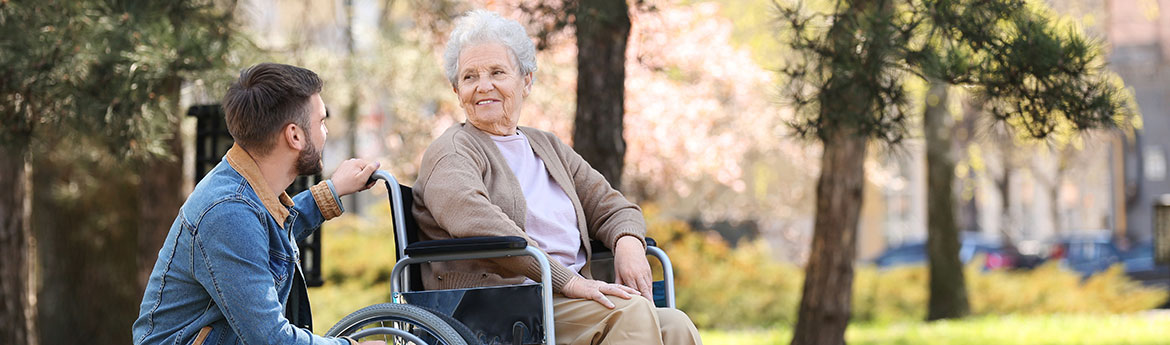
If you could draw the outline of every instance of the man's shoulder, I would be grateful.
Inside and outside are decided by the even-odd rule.
[[[262,209],[260,200],[246,180],[228,164],[224,161],[211,170],[199,181],[183,206],[183,216],[195,227],[204,218],[211,214],[220,214],[224,213],[237,214],[242,212],[249,213],[258,213]]]

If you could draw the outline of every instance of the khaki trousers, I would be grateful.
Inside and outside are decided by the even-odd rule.
[[[698,331],[687,315],[680,310],[669,308],[656,308],[651,301],[642,297],[635,297],[629,300],[614,296],[607,296],[615,305],[615,309],[609,309],[592,300],[568,298],[556,293],[553,302],[557,344],[582,345],[614,344],[655,345],[702,345]]]

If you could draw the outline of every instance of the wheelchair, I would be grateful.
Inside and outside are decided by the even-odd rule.
[[[453,345],[476,344],[556,344],[553,317],[553,294],[551,284],[540,283],[551,281],[549,261],[540,249],[528,245],[524,238],[515,236],[463,238],[420,242],[418,226],[410,212],[413,202],[411,188],[400,184],[389,172],[378,170],[371,176],[371,181],[382,180],[386,185],[392,213],[397,261],[390,275],[392,302],[368,306],[346,316],[327,332],[326,336],[348,336],[358,340],[384,340],[391,344],[440,344]],[[425,290],[422,285],[422,275],[418,265],[432,262],[506,257],[532,256],[541,266],[541,282],[517,285],[443,290]],[[647,237],[647,255],[655,257],[661,265],[663,280],[653,281],[655,306],[675,308],[673,267],[666,253],[657,247],[653,239]],[[598,241],[592,241],[593,259],[590,264],[596,268],[606,268],[598,279],[612,280],[612,256],[612,252]]]

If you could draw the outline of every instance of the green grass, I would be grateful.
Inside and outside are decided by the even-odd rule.
[[[344,316],[369,305],[390,301],[390,291],[389,276],[395,260],[392,231],[385,225],[391,222],[385,204],[370,207],[366,217],[357,217],[347,214],[324,225],[323,254],[322,258],[324,286],[312,288],[308,291],[313,313],[314,329],[317,334],[323,334]]]
[[[1170,344],[1170,312],[1150,312],[1127,315],[1048,315],[992,316],[953,321],[850,325],[846,335],[848,344],[894,344],[901,345],[924,344],[952,344],[959,345],[992,344],[1051,345],[1078,344],[1141,345]],[[772,330],[753,330],[739,331],[709,330],[701,332],[705,344],[788,344],[791,338],[791,328],[781,328]]]

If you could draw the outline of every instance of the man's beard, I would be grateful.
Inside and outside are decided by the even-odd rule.
[[[316,148],[311,138],[308,138],[307,148],[301,151],[296,162],[296,171],[298,175],[314,175],[319,174],[322,170],[322,152]]]

